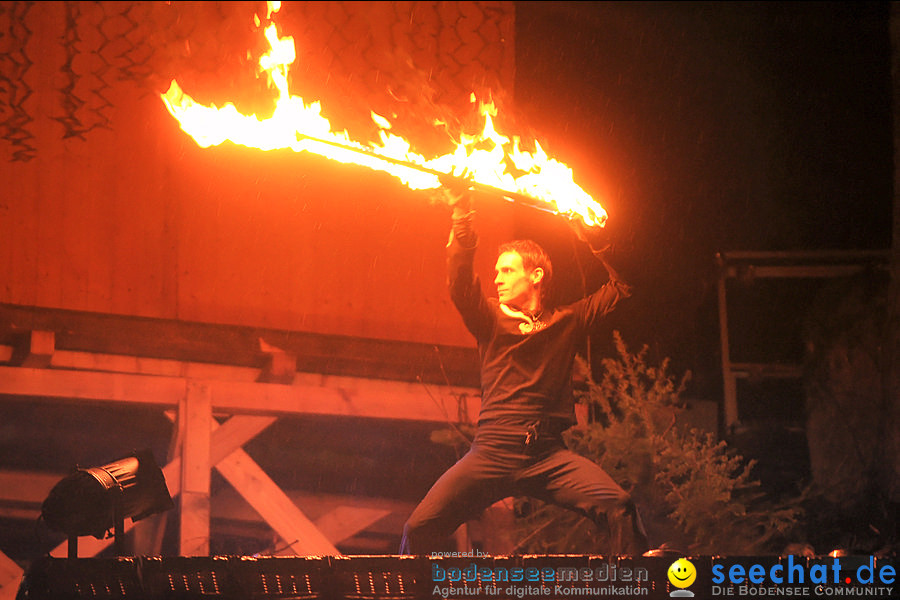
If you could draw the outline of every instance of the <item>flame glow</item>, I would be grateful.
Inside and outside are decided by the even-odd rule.
[[[169,112],[200,147],[216,146],[226,141],[262,150],[291,149],[297,152],[311,152],[339,162],[359,165],[391,174],[411,189],[432,189],[441,186],[440,176],[465,174],[474,184],[527,202],[533,206],[572,217],[579,216],[587,226],[603,226],[608,216],[602,206],[574,182],[572,169],[547,155],[537,142],[534,152],[522,150],[519,137],[504,135],[495,129],[493,119],[498,113],[492,103],[480,105],[485,127],[481,132],[471,135],[462,135],[453,152],[428,159],[412,149],[410,142],[393,132],[390,120],[374,113],[370,114],[379,131],[379,143],[364,145],[350,138],[346,131],[334,132],[330,123],[322,114],[320,102],[305,103],[303,99],[289,93],[289,68],[296,58],[293,37],[279,37],[274,22],[263,30],[271,49],[259,58],[260,72],[277,92],[273,114],[266,118],[242,114],[230,101],[221,107],[201,105],[184,92],[174,79],[162,98]],[[269,3],[269,17],[278,10],[278,3]],[[516,174],[508,172],[510,163],[516,169]]]

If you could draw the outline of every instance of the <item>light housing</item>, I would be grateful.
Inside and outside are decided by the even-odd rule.
[[[42,505],[42,517],[49,528],[66,533],[70,538],[89,534],[101,540],[107,531],[118,526],[128,517],[135,521],[175,507],[166,485],[164,475],[149,450],[143,450],[100,467],[77,468],[76,472],[58,482],[52,489]]]

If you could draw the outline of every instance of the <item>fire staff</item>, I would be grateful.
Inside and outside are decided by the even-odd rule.
[[[639,554],[648,549],[646,534],[632,498],[597,464],[567,449],[561,434],[575,422],[572,378],[576,352],[585,342],[590,330],[624,298],[630,295],[630,288],[603,259],[603,249],[591,247],[606,267],[610,280],[591,295],[569,305],[553,308],[544,305],[544,293],[552,277],[552,264],[543,249],[531,240],[516,240],[500,247],[496,264],[496,298],[485,297],[473,265],[477,242],[469,190],[447,186],[442,189],[452,209],[452,229],[448,247],[449,293],[468,330],[476,339],[481,365],[481,407],[475,437],[469,451],[438,479],[405,523],[400,551],[404,554],[424,554],[442,550],[450,535],[458,526],[502,498],[519,495],[537,498],[582,513],[603,528],[608,524],[612,554]],[[582,240],[589,241],[584,228],[576,228]]]

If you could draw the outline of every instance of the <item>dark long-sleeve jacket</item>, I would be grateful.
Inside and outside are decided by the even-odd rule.
[[[451,297],[467,328],[476,339],[480,359],[482,400],[479,424],[493,423],[528,424],[552,420],[574,422],[572,375],[576,352],[584,343],[593,326],[615,307],[619,300],[630,295],[630,287],[611,275],[611,279],[599,289],[579,301],[544,312],[535,319],[499,303],[497,299],[484,296],[478,276],[474,273],[473,262],[477,243],[470,216],[453,220],[453,230],[448,247],[448,280]]]

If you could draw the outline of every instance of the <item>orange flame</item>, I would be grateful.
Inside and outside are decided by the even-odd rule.
[[[441,186],[440,176],[466,174],[474,183],[500,192],[527,198],[532,205],[573,218],[577,216],[588,226],[604,226],[607,216],[602,206],[574,182],[572,169],[547,155],[537,142],[535,152],[522,150],[518,136],[507,136],[497,131],[492,123],[498,112],[492,102],[480,106],[485,125],[480,133],[461,136],[453,152],[429,159],[414,151],[407,140],[391,131],[392,125],[389,120],[372,112],[371,116],[379,131],[379,143],[362,144],[352,139],[346,131],[335,132],[327,118],[322,115],[320,102],[305,103],[303,99],[290,93],[288,72],[296,57],[293,37],[279,37],[274,21],[263,30],[271,49],[259,58],[259,69],[277,93],[273,115],[266,118],[243,114],[229,101],[221,107],[198,104],[173,80],[167,92],[161,96],[170,113],[200,147],[215,146],[227,141],[253,148],[268,150],[289,148],[297,152],[311,152],[339,162],[359,165],[391,174],[412,190],[431,189]],[[280,3],[269,3],[268,19],[280,8]],[[508,171],[507,164],[515,166],[516,176]]]

